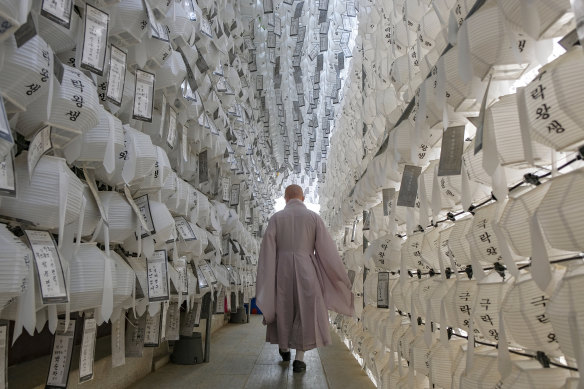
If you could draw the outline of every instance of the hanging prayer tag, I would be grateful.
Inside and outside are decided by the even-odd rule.
[[[186,220],[184,217],[180,216],[174,218],[176,228],[179,233],[182,240],[186,242],[188,241],[197,240],[196,236],[193,230],[190,225]]]
[[[492,79],[492,75],[491,75],[485,91],[481,105],[477,124],[476,125],[477,129],[475,137],[474,150],[475,155],[482,150],[483,144],[483,131],[484,127],[486,106],[490,87]]]
[[[147,226],[147,229],[141,226],[141,238],[145,238],[145,237],[156,234],[156,231],[153,222],[148,194],[142,196],[135,199],[135,202],[138,208],[140,213],[145,221]]]
[[[4,100],[0,94],[0,140],[4,140],[12,144],[15,143],[14,142],[9,122],[6,113]]]
[[[70,29],[71,15],[73,0],[42,0],[41,11],[40,10],[41,15],[54,22],[61,25],[67,29]]]
[[[125,314],[122,310],[120,317],[115,321],[112,324],[111,346],[112,352],[112,367],[116,367],[125,365]]]
[[[221,184],[222,182],[222,201],[227,202],[231,201],[230,200],[230,178],[228,177],[222,177]]]
[[[151,37],[165,42],[169,42],[169,39],[167,27],[158,21],[155,17],[150,5],[149,1],[144,1],[146,8],[148,19],[151,29]]]
[[[174,266],[179,275],[179,283],[181,286],[183,296],[188,294],[188,284],[187,261],[187,257],[183,256],[174,261]]]
[[[160,311],[152,317],[147,313],[145,313],[146,319],[145,331],[144,336],[144,347],[157,347],[160,345],[161,321],[161,315]]]
[[[166,250],[156,250],[152,256],[153,257],[147,259],[147,269],[148,291],[148,299],[150,302],[163,301],[169,300],[169,285],[168,283],[167,254]]]
[[[391,207],[391,203],[394,199],[395,195],[395,188],[387,188],[382,190],[383,208],[383,212],[384,216],[388,216],[390,215]]]
[[[181,149],[184,162],[188,162],[189,153],[188,152],[188,135],[187,137],[188,132],[188,128],[185,124],[182,128],[181,135]]]
[[[169,117],[168,121],[169,125],[168,130],[166,142],[170,149],[174,149],[176,141],[177,125],[177,113],[175,109],[169,104],[167,110]]]
[[[79,383],[83,383],[92,379],[94,375],[94,365],[95,347],[97,327],[95,318],[91,317],[91,318],[85,317],[83,324],[83,332],[79,365]]]
[[[196,274],[198,282],[198,285],[199,289],[209,288],[209,284],[200,268],[200,266],[195,266],[196,270]]]
[[[53,148],[51,140],[51,126],[46,126],[39,130],[30,143],[29,148],[27,155],[28,171],[29,175],[29,179],[31,180],[36,166],[43,155]]]
[[[110,62],[107,86],[106,96],[109,101],[118,106],[121,106],[125,81],[126,66],[127,60],[127,55],[124,51],[111,44],[110,57]]]
[[[240,184],[233,184],[231,187],[230,202],[230,206],[235,206],[239,205],[240,189]]]
[[[207,18],[203,17],[201,19],[200,29],[201,27],[201,32],[210,38],[213,38],[211,24]]]
[[[415,207],[417,194],[418,190],[418,178],[421,172],[421,167],[412,165],[405,165],[400,188],[396,206]]]
[[[9,152],[4,159],[5,160],[0,160],[0,195],[16,196],[16,184],[15,179],[14,160],[12,152]]]
[[[132,358],[141,358],[143,355],[144,341],[146,325],[146,319],[147,313],[146,313],[137,319],[133,319],[133,315],[128,315],[127,319],[129,323],[126,327],[127,331],[125,335],[125,357]]]
[[[60,257],[54,240],[51,234],[47,231],[29,230],[24,230],[29,241],[34,257],[38,276],[43,304],[67,303],[68,299],[63,270]]]
[[[49,389],[66,388],[68,381],[72,358],[75,334],[76,321],[72,321],[69,325],[67,331],[65,331],[66,320],[58,320],[58,323],[53,342],[51,356],[51,360],[45,389]]]
[[[389,272],[378,272],[377,296],[377,308],[389,308]]]
[[[199,178],[199,183],[203,183],[207,182],[209,178],[208,173],[208,171],[207,150],[205,150],[200,152],[198,156]]]
[[[213,285],[217,284],[217,280],[214,274],[213,270],[209,264],[210,263],[204,263],[198,266],[198,268],[204,276],[204,279],[208,281],[211,285]]]
[[[106,54],[109,19],[108,14],[88,4],[87,3],[85,11],[85,21],[84,38],[81,59],[81,68],[86,69],[101,76],[103,75]]]
[[[152,116],[154,92],[155,74],[138,69],[137,68],[136,73],[135,92],[133,108],[133,118],[141,121],[152,122]]]
[[[438,176],[443,176],[460,175],[461,173],[465,126],[458,126],[456,127],[451,127],[447,128],[442,137],[441,151],[438,170]]]

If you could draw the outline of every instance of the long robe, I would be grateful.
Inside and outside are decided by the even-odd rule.
[[[273,215],[270,219],[264,235],[260,251],[257,275],[256,301],[264,316],[267,326],[266,341],[278,345],[281,349],[291,348],[304,351],[330,344],[327,309],[346,315],[353,315],[354,311],[353,296],[351,292],[351,284],[335,245],[320,216],[306,208],[302,201],[293,199],[287,202],[285,209]]]

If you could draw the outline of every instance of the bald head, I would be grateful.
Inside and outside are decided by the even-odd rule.
[[[289,185],[285,190],[285,195],[284,197],[286,202],[287,202],[292,199],[298,199],[302,201],[304,201],[304,197],[302,188],[298,185],[292,184],[294,185]]]

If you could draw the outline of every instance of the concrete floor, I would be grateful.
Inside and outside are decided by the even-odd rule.
[[[229,324],[217,331],[213,336],[209,363],[189,366],[169,364],[150,374],[130,388],[171,388],[175,389],[182,388],[230,388],[283,388],[307,388],[316,389],[320,388],[367,389],[374,388],[374,386],[336,334],[332,333],[333,344],[322,349],[309,351],[304,355],[308,370],[304,373],[292,373],[292,363],[282,362],[276,345],[265,344],[265,328],[261,323],[261,316],[253,315],[249,324]]]

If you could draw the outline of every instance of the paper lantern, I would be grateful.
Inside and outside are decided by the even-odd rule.
[[[422,254],[422,250],[424,237],[424,233],[414,233],[408,237],[402,247],[403,255],[405,255],[408,267],[412,268],[427,270],[431,268],[430,264],[423,259]]]
[[[494,134],[498,153],[499,161],[502,166],[507,166],[520,168],[529,166],[526,161],[519,117],[516,95],[501,96],[498,102],[489,107],[485,112],[484,127],[484,131]],[[547,148],[540,144],[530,141],[530,146],[535,164],[540,165],[547,165],[551,163],[551,153]]]
[[[427,376],[429,374],[430,356],[430,348],[426,343],[424,336],[424,330],[425,326],[421,326],[418,328],[418,332],[412,343],[413,363],[417,374],[422,374]],[[426,325],[430,325],[429,323]]]
[[[112,271],[114,276],[113,291],[114,307],[121,305],[122,309],[127,308],[131,305],[131,299],[135,286],[136,275],[131,267],[115,252],[111,250],[110,257],[113,263]]]
[[[437,150],[433,149],[441,137],[441,130],[427,130],[423,131],[419,144],[416,144],[414,148],[415,154],[412,153],[411,143],[415,134],[415,129],[410,121],[405,121],[394,129],[395,133],[395,137],[393,141],[397,143],[397,149],[401,157],[400,162],[413,163],[418,165],[422,165],[428,161],[438,157]]]
[[[185,65],[180,53],[173,50],[168,59],[160,69],[156,73],[155,90],[163,90],[164,93],[169,96],[175,96],[180,90],[180,86],[186,76],[187,72]]]
[[[552,180],[551,185],[544,197],[537,212],[541,227],[550,245],[555,248],[571,251],[584,251],[584,242],[581,238],[584,227],[584,208],[581,201],[584,191],[584,169],[577,170],[557,177]]]
[[[377,239],[372,245],[372,257],[377,267],[387,270],[397,270],[400,265],[400,256],[401,240],[391,235],[385,235],[387,236]]]
[[[141,181],[153,171],[157,160],[157,149],[152,143],[150,137],[131,127],[124,125],[125,148],[118,154],[115,165],[114,171],[110,174],[103,168],[96,169],[96,177],[101,181],[115,187],[121,186],[125,184],[131,185]]]
[[[88,185],[84,185],[83,192],[83,200],[81,200],[85,202],[85,208],[81,210],[83,210],[83,215],[79,217],[83,219],[83,224],[81,230],[81,236],[88,236],[93,234],[96,228],[101,217],[97,204],[93,195],[90,190]],[[77,223],[77,228],[79,227],[78,221]]]
[[[35,281],[29,279],[29,267],[33,266],[32,259],[32,254],[29,248],[18,238],[10,232],[5,224],[0,224],[0,244],[2,248],[0,251],[0,310],[3,309],[17,297],[21,295],[26,289],[32,287],[29,283]]]
[[[71,12],[70,17],[70,24],[68,28],[52,21],[40,14],[41,3],[35,2],[33,9],[34,20],[38,30],[39,35],[47,42],[54,51],[57,54],[69,51],[76,47],[78,35],[84,33],[79,31],[80,26],[83,26],[83,19],[75,12]]]
[[[498,370],[497,350],[492,348],[482,347],[475,348],[472,367],[464,372],[460,377],[460,387],[478,389],[493,387],[498,383],[501,377]]]
[[[108,167],[110,170],[114,168],[116,159],[124,147],[124,134],[122,124],[120,120],[112,115],[100,106],[97,112],[99,121],[97,125],[75,138],[65,147],[64,152],[66,158],[68,162],[80,167]]]
[[[443,344],[440,340],[433,344],[429,352],[429,374],[431,374],[433,383],[441,387],[447,388],[451,388],[452,386],[454,368],[462,358],[464,354],[463,346],[466,347],[467,341],[460,339],[452,339]]]
[[[15,39],[8,39],[2,43],[2,48],[4,59],[2,70],[3,75],[0,79],[0,91],[7,104],[6,108],[7,112],[14,112],[25,111],[29,105],[38,100],[42,100],[44,105],[51,104],[47,100],[51,81],[54,76],[49,70],[53,64],[53,52],[49,45],[37,34],[18,49]]]
[[[198,20],[201,16],[202,12],[194,2],[192,7],[195,8],[199,11],[198,14],[184,8],[184,2],[179,2],[181,3],[173,2],[171,11],[169,9],[169,16],[167,20],[168,27],[170,28],[170,38],[181,47],[187,46],[195,33],[195,28],[196,20],[191,20],[195,18]],[[171,19],[173,23],[170,23]]]
[[[123,195],[117,192],[109,191],[107,192],[99,192],[99,196],[104,210],[107,216],[109,224],[109,237],[111,243],[121,243],[133,234],[138,231],[139,221],[134,211]],[[96,238],[97,242],[105,243],[105,236],[102,228]]]
[[[147,23],[147,27],[149,27],[148,15],[141,0],[127,0],[114,4],[110,8],[111,22],[109,34],[110,38],[115,38],[125,43],[126,47],[140,43],[145,34],[150,32],[150,28],[143,28],[142,23]]]
[[[577,350],[581,350],[584,343],[582,339],[579,335],[582,331],[584,324],[584,295],[581,290],[584,285],[584,267],[576,265],[565,274],[562,280],[554,292],[550,300],[546,300],[546,295],[542,293],[537,296],[537,300],[532,300],[540,308],[545,303],[545,318],[549,318],[553,327],[553,331],[547,335],[547,342],[552,343],[559,342],[559,345],[565,356],[572,358],[579,358],[576,354]]]
[[[150,174],[144,178],[142,182],[136,184],[132,189],[136,191],[136,196],[138,196],[149,193],[158,193],[163,187],[167,177],[169,176],[172,171],[171,165],[165,150],[155,145],[157,153],[157,158],[154,168]]]
[[[520,103],[520,109],[524,111],[526,123],[522,123],[529,131],[533,140],[557,150],[575,150],[584,140],[584,131],[579,124],[584,116],[584,102],[579,98],[580,92],[584,86],[584,75],[579,71],[584,63],[584,54],[581,46],[576,46],[566,53],[540,69],[539,75],[529,84],[524,89],[523,99]]]
[[[15,168],[17,193],[16,197],[3,197],[0,206],[0,215],[28,221],[42,229],[58,229],[60,213],[64,215],[64,223],[68,224],[78,220],[80,214],[83,194],[83,184],[69,168],[64,159],[50,156],[41,156],[32,177],[28,175],[27,153],[23,152],[15,160]]]
[[[567,22],[569,16],[565,14],[571,11],[570,2],[566,0],[561,0],[537,1],[526,3],[519,0],[511,0],[500,3],[500,5],[506,17],[513,23],[522,27],[533,39],[542,39],[563,36],[569,32],[565,30],[569,25]]]
[[[175,223],[173,218],[165,204],[156,201],[148,200],[149,208],[155,233],[142,239],[147,240],[152,240],[152,248],[166,248],[166,242],[174,236],[175,232]],[[124,243],[124,249],[130,252],[138,253],[140,242],[135,234],[129,236]]]
[[[546,315],[546,308],[549,303],[550,296],[547,293],[540,290],[534,281],[530,273],[523,273],[509,289],[502,303],[503,318],[505,323],[506,333],[514,342],[528,349],[543,351],[547,354],[553,356],[557,356],[561,354],[558,343],[550,340],[556,338],[550,317]],[[553,273],[553,277],[557,278],[561,273],[557,271]]]
[[[472,315],[472,310],[473,304],[477,296],[477,280],[464,280],[460,279],[455,281],[453,285],[443,297],[447,319],[447,324],[452,327],[463,329],[468,332],[470,322]]]
[[[470,264],[470,247],[466,235],[471,228],[473,223],[473,217],[463,217],[465,218],[459,219],[455,222],[453,227],[448,230],[451,230],[448,236],[447,243],[448,247],[453,255],[457,265],[466,265]],[[444,242],[445,238],[440,241]]]
[[[177,179],[177,184],[176,189],[174,193],[166,202],[167,206],[173,215],[180,215],[185,216],[189,213],[191,206],[192,201],[189,201],[190,193],[189,188],[189,184],[181,179]]]
[[[491,264],[502,260],[501,252],[501,248],[493,230],[491,223],[496,220],[498,204],[492,203],[476,210],[470,227],[466,235],[469,245],[471,256],[477,260],[483,263]]]
[[[28,15],[32,5],[32,0],[25,0],[17,2],[14,2],[10,0],[2,0],[0,3],[0,18],[8,22],[9,27],[0,38],[0,42],[5,39],[11,37],[11,33],[17,30],[22,24],[26,23]]]
[[[55,147],[64,147],[75,137],[97,126],[99,122],[98,117],[99,112],[102,108],[99,104],[97,92],[92,80],[80,71],[67,65],[63,65],[64,69],[62,84],[52,77],[51,81],[54,89],[50,109],[50,117],[48,117],[48,104],[40,98],[28,107],[26,115],[21,115],[16,126],[16,131],[29,138],[43,125],[47,124],[52,126],[52,142]]]
[[[498,6],[493,3],[486,3],[465,20],[469,48],[471,53],[481,62],[495,69],[498,78],[517,79],[535,58],[535,40],[527,35],[518,27],[508,22]],[[473,66],[474,74],[482,79],[487,75],[483,66],[477,67]],[[463,25],[458,34],[459,45],[464,38],[465,29]],[[459,56],[465,54],[459,47]],[[511,45],[515,45],[517,50],[511,48]],[[506,32],[505,36],[501,36],[501,32]],[[461,58],[461,60],[468,60],[468,58]],[[512,66],[501,66],[503,65],[514,65]]]
[[[503,389],[511,388],[516,389],[557,389],[561,388],[566,380],[570,376],[570,372],[566,369],[556,368],[551,369],[547,368],[543,368],[539,362],[535,360],[518,360],[512,362],[513,366],[511,373],[500,382],[499,387]]]
[[[72,312],[88,310],[101,306],[104,286],[105,268],[105,261],[112,261],[94,244],[81,244],[74,254],[69,266],[70,280],[68,285],[70,298],[70,308]]]
[[[472,312],[475,328],[479,330],[482,336],[493,342],[499,342],[499,312],[502,302],[509,287],[509,283],[504,281],[497,272],[492,272],[477,284],[477,290],[474,302],[472,306]]]

